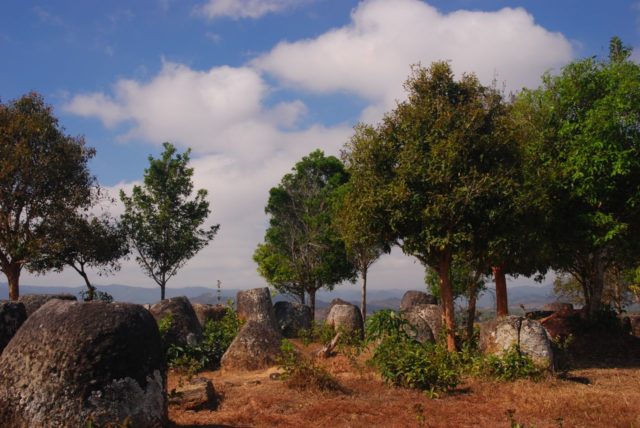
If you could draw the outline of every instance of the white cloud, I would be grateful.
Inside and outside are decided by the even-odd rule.
[[[248,18],[252,19],[256,19],[270,13],[280,12],[295,7],[304,2],[304,0],[208,0],[206,3],[198,8],[198,12],[210,19],[225,17],[236,19]]]
[[[475,72],[482,81],[489,85],[495,78],[499,83],[506,82],[507,89],[516,90],[524,86],[537,85],[541,73],[570,61],[573,52],[571,44],[562,34],[549,32],[535,23],[533,17],[523,9],[506,8],[496,12],[459,11],[444,15],[433,7],[419,0],[368,0],[362,2],[352,13],[352,20],[349,25],[329,31],[316,38],[293,42],[282,42],[269,52],[255,59],[253,65],[277,77],[286,85],[318,93],[350,92],[374,103],[364,114],[365,119],[379,117],[382,112],[394,106],[395,101],[403,97],[402,83],[409,74],[411,64],[421,63],[427,65],[436,60],[450,60],[456,72]]]

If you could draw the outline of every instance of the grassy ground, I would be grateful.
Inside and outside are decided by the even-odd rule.
[[[176,427],[217,426],[252,427],[511,427],[509,412],[513,421],[527,427],[640,427],[640,353],[620,366],[597,367],[587,364],[561,377],[550,377],[539,382],[523,381],[507,383],[471,378],[466,379],[453,393],[432,400],[419,391],[396,388],[387,385],[363,363],[366,355],[361,356],[356,365],[342,355],[322,361],[322,365],[334,375],[345,388],[346,392],[308,392],[289,389],[282,380],[272,380],[270,375],[278,371],[276,367],[262,372],[234,373],[219,371],[198,374],[211,379],[221,399],[220,407],[215,411],[185,412],[170,406],[168,415]],[[170,373],[168,389],[174,388],[180,380],[180,374]],[[311,345],[303,350],[309,354],[320,345]]]

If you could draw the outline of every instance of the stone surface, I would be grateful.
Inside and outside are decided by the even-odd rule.
[[[269,289],[265,287],[241,291],[237,292],[237,313],[239,318],[245,321],[252,321],[262,323],[267,323],[275,329],[280,329],[277,323]]]
[[[421,305],[425,304],[434,305],[438,303],[435,297],[431,295],[421,291],[414,290],[410,290],[405,292],[401,300],[400,307],[400,311],[405,311],[416,305]]]
[[[89,302],[85,303],[55,300],[51,300],[25,321],[0,357],[0,424],[3,428],[48,427],[85,427],[90,419],[98,426],[121,422],[128,417],[132,426],[149,427],[161,427],[167,424],[166,396],[165,392],[166,374],[161,341],[155,321],[147,311],[139,305],[119,303]]]
[[[25,308],[23,303],[19,302],[0,302],[0,353],[1,355],[4,349],[26,319],[27,317]]]
[[[211,381],[205,378],[195,378],[187,384],[179,387],[173,390],[168,404],[177,406],[184,410],[193,410],[197,411],[206,409],[213,410],[217,407],[217,401],[214,387]]]
[[[405,311],[401,312],[402,315],[416,331],[420,339],[432,341],[438,339],[442,331],[442,309],[439,305],[431,304],[418,304]]]
[[[77,301],[76,296],[69,294],[26,294],[28,295],[23,295],[18,298],[18,301],[24,304],[27,316],[28,317],[41,307],[43,305],[49,301],[53,299],[72,301]]]
[[[415,310],[410,310],[402,312],[402,317],[408,322],[409,326],[406,326],[405,331],[412,337],[421,343],[427,343],[425,342],[435,343],[435,337],[428,321],[420,316],[419,312]]]
[[[299,330],[310,330],[312,325],[312,314],[309,306],[298,303],[286,302],[283,301],[275,303],[274,308],[276,319],[280,328],[280,331],[284,337],[291,338],[298,337]]]
[[[544,328],[539,322],[531,319],[515,316],[508,316],[488,321],[480,324],[480,349],[484,352],[490,354],[500,355],[509,350],[513,345],[517,345],[522,353],[530,357],[537,366],[549,369],[553,369],[553,353],[550,341]]]
[[[163,300],[151,306],[150,311],[158,323],[170,315],[172,319],[171,326],[165,336],[165,340],[167,343],[183,345],[188,344],[194,344],[198,342],[202,339],[202,329],[195,312],[189,300],[185,297],[181,296]]]
[[[201,304],[197,303],[193,303],[192,306],[199,322],[202,327],[204,327],[208,321],[219,321],[224,317],[228,310],[227,306],[221,305]]]
[[[264,369],[273,366],[277,364],[277,358],[281,353],[280,348],[282,339],[282,335],[268,323],[249,320],[245,323],[221,359],[221,367],[226,370],[233,370],[250,371]]]
[[[359,308],[352,304],[348,303],[334,304],[329,311],[325,321],[325,324],[332,327],[336,331],[343,331],[347,334],[352,334],[358,332],[361,336],[364,332],[363,325],[363,319]]]

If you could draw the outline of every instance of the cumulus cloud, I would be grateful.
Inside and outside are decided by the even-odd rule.
[[[239,19],[245,18],[256,19],[270,13],[275,13],[295,7],[304,1],[299,0],[208,0],[204,5],[200,6],[197,10],[209,19],[214,19],[224,17]]]
[[[517,90],[525,86],[536,86],[543,72],[566,63],[573,57],[572,45],[563,35],[551,32],[536,24],[533,17],[523,9],[505,8],[496,12],[459,11],[443,14],[433,7],[419,0],[368,0],[361,3],[352,13],[350,24],[327,32],[316,38],[292,42],[281,42],[269,52],[258,57],[252,62],[254,66],[275,76],[286,85],[322,94],[343,91],[355,94],[374,103],[363,116],[379,116],[381,112],[390,108],[403,96],[402,83],[409,73],[411,64],[421,63],[425,65],[437,60],[449,60],[456,72],[475,72],[482,81],[489,85],[495,78],[499,83],[505,82],[508,90]]]

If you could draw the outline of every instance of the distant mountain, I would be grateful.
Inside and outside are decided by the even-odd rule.
[[[533,308],[538,308],[545,304],[556,300],[553,294],[551,285],[543,286],[515,286],[509,288],[509,305],[516,307],[522,304],[528,309]],[[149,288],[113,284],[97,286],[99,290],[107,292],[113,296],[115,300],[141,304],[158,302],[160,295],[159,287]],[[398,309],[402,297],[406,290],[400,289],[390,289],[386,290],[368,290],[367,299],[368,312],[373,312],[380,309]],[[217,290],[207,287],[197,287],[173,288],[169,286],[166,290],[166,297],[187,296],[193,303],[207,303],[211,304],[219,302]],[[338,287],[333,292],[319,291],[316,298],[316,308],[325,309],[334,298],[340,298],[360,306],[361,295],[360,289],[356,287]],[[52,294],[63,293],[72,294],[77,296],[85,287],[59,287],[20,285],[21,294]],[[495,291],[490,288],[481,297],[478,302],[478,308],[491,308],[495,306]],[[222,289],[220,293],[220,300],[223,304],[229,299],[235,300],[238,290],[232,289]],[[8,299],[8,291],[6,283],[0,283],[0,299]],[[273,298],[274,302],[285,300],[293,301],[292,297],[277,293]]]

